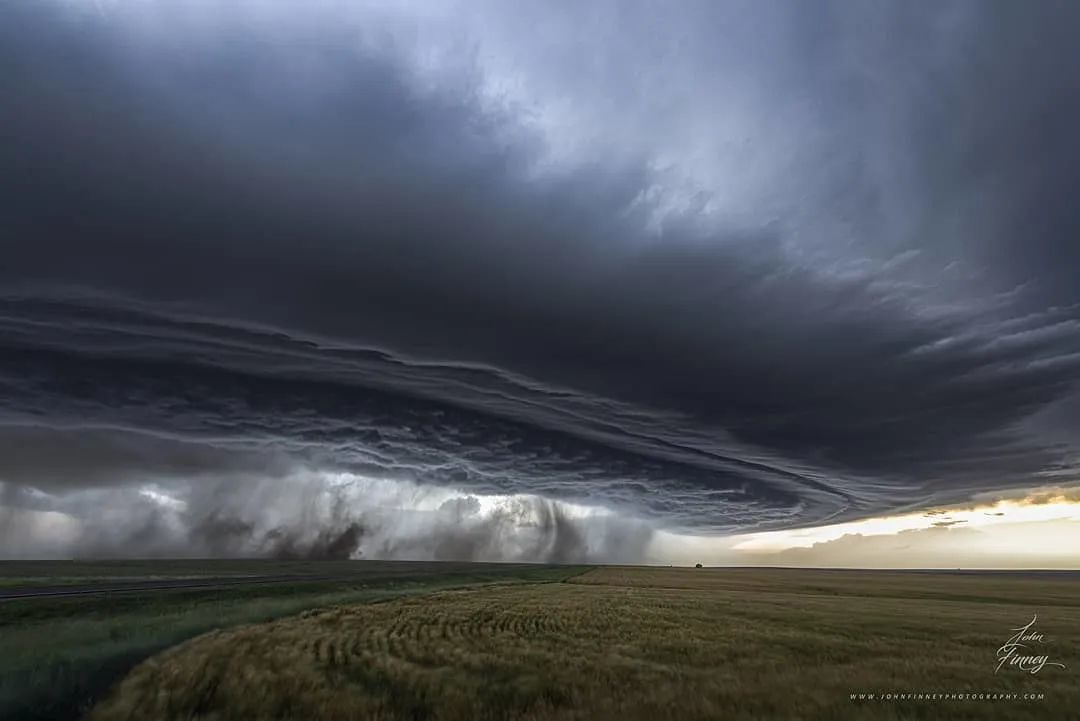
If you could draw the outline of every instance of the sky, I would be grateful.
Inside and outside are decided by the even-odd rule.
[[[677,563],[773,563],[793,565],[1080,567],[1059,540],[1076,538],[1080,458],[1080,216],[1073,192],[1080,175],[1080,53],[1072,36],[1080,11],[1074,2],[677,2],[279,2],[271,0],[9,0],[0,12],[0,557],[275,555],[279,556]]]

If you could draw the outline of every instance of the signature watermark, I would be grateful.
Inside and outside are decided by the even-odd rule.
[[[1045,694],[1041,692],[1011,692],[987,690],[980,691],[976,690],[943,691],[937,690],[911,691],[898,690],[885,692],[854,692],[849,694],[849,699],[854,702],[944,702],[957,701],[980,702],[1005,702],[1022,701],[1041,702],[1045,700]]]
[[[1013,667],[1020,671],[1032,674],[1036,674],[1048,666],[1066,668],[1063,663],[1051,661],[1046,653],[1039,653],[1041,645],[1047,643],[1046,636],[1035,629],[1038,614],[1034,614],[1032,619],[1025,625],[1011,630],[1015,632],[997,651],[997,664],[994,673],[998,673],[1005,666]]]
[[[1003,689],[996,690],[962,689],[940,689],[900,689],[874,692],[858,691],[849,694],[850,701],[859,703],[872,702],[898,703],[925,702],[1043,702],[1046,697],[1044,692],[1037,690],[1025,692]],[[1066,668],[1065,664],[1051,659],[1043,647],[1048,641],[1047,636],[1035,628],[1039,617],[1035,613],[1029,622],[1019,627],[1011,629],[1012,635],[997,649],[995,674],[1007,667],[1023,673],[1034,675],[1048,667]]]

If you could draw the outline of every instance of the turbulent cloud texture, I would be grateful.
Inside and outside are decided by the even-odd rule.
[[[0,12],[0,244],[0,476],[5,544],[34,533],[12,556],[81,546],[117,554],[145,528],[144,553],[355,553],[473,558],[634,560],[654,527],[706,535],[811,525],[965,500],[975,493],[1075,480],[1080,409],[1080,284],[1075,281],[1080,221],[1072,195],[1080,166],[1080,55],[1070,34],[1080,17],[1073,3],[687,3],[664,12],[650,3],[452,4],[105,2],[6,2]],[[451,493],[446,500],[522,496],[463,516],[435,509],[415,523],[367,493],[341,493],[332,477]],[[206,497],[288,494],[293,485],[320,498],[317,522],[247,512],[218,517],[202,509]],[[164,488],[176,509],[143,493]]]

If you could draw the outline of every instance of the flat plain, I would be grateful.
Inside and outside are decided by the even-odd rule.
[[[605,568],[550,575],[545,582],[473,586],[371,603],[342,602],[282,619],[207,633],[138,664],[89,715],[92,721],[131,719],[406,719],[410,720],[543,719],[1055,719],[1080,719],[1080,582],[1074,574],[939,573],[762,569]],[[1040,639],[1028,645],[1052,663],[1033,675],[1008,664],[995,673],[1000,646],[1035,616]]]
[[[420,562],[268,560],[151,560],[142,561],[0,561],[0,720],[68,721],[82,717],[103,694],[133,666],[150,655],[205,632],[297,614],[308,609],[380,601],[451,588],[498,583],[534,583],[561,579],[585,569],[565,566]]]

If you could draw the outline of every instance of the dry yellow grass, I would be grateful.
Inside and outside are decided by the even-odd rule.
[[[571,582],[455,591],[373,605],[344,607],[201,637],[141,664],[91,716],[93,721],[128,719],[531,719],[876,719],[923,718],[1064,719],[1080,707],[1076,638],[1080,640],[1080,611],[1076,581],[1050,583],[1051,604],[1039,597],[1044,581],[1005,578],[734,570],[630,569],[598,569]],[[995,652],[1013,626],[1026,622],[1037,609],[1041,628],[1052,639],[1045,650],[1069,666],[1032,675],[993,672]],[[853,702],[851,693],[899,691],[1043,693],[1042,701]]]

